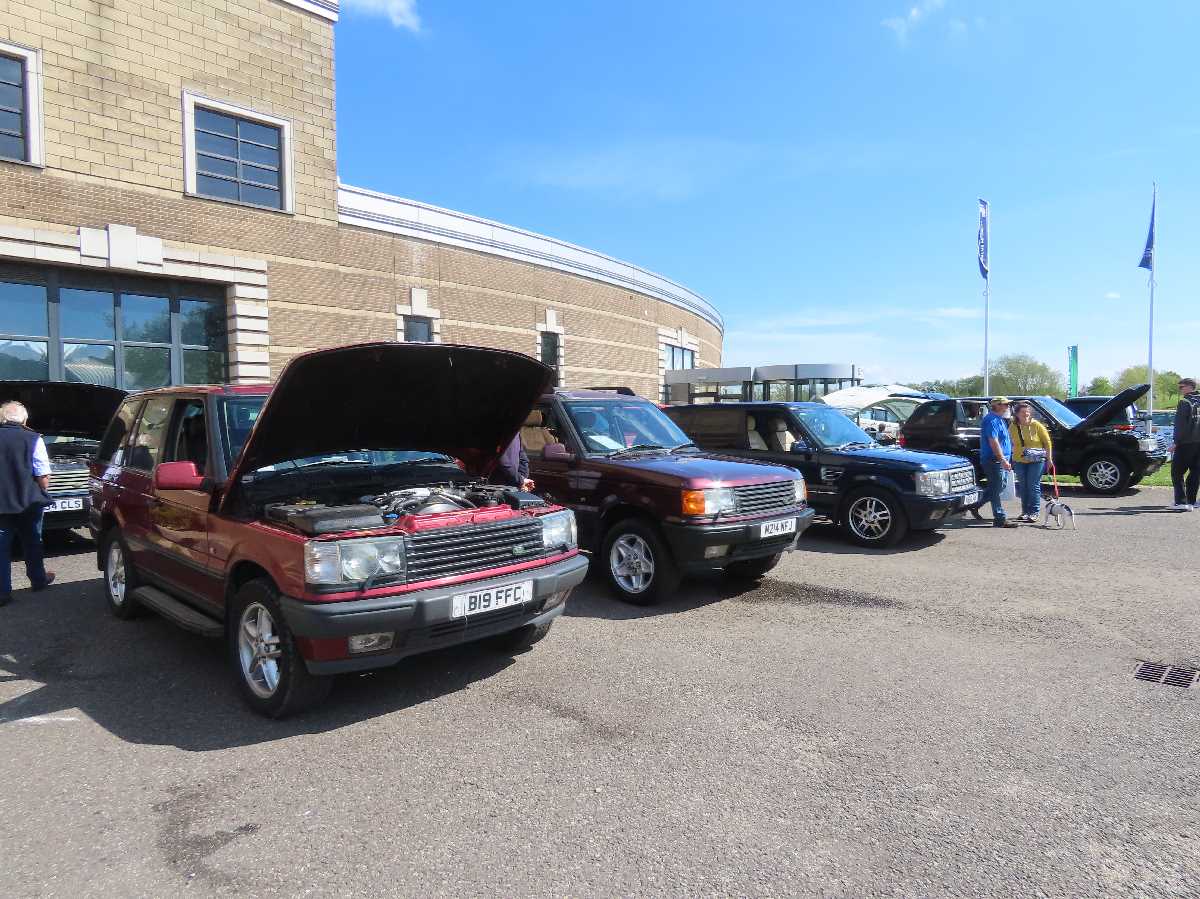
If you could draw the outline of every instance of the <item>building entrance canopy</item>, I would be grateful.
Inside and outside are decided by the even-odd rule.
[[[694,369],[666,372],[665,379],[671,404],[681,404],[726,401],[807,401],[819,399],[827,394],[861,384],[862,377],[854,364],[789,364],[768,366]]]

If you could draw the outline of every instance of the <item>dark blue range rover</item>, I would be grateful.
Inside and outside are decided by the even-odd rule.
[[[968,461],[954,456],[879,445],[844,414],[821,403],[745,402],[668,407],[665,411],[700,448],[740,457],[785,464],[801,470],[807,483],[809,505],[820,515],[841,526],[850,540],[864,546],[892,546],[910,530],[932,529],[977,503],[978,499],[974,470]]]

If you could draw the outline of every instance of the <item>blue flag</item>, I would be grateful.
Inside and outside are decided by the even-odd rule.
[[[989,250],[988,246],[989,240],[989,208],[987,200],[979,199],[979,221],[977,243],[978,263],[981,276],[987,280],[989,272]]]
[[[1138,267],[1153,270],[1154,264],[1155,240],[1155,221],[1156,199],[1156,188],[1152,202],[1152,212],[1148,235],[1143,255]]]

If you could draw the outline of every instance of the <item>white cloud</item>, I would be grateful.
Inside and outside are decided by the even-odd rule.
[[[931,16],[941,10],[945,5],[945,0],[917,0],[904,14],[884,19],[881,24],[893,32],[900,44],[906,43],[910,35],[917,29],[924,25]]]
[[[1121,298],[1120,292],[1111,291],[1104,294],[1104,300],[1117,300]]]
[[[415,33],[421,31],[421,22],[417,9],[417,0],[342,0],[341,5],[344,10],[349,10],[368,15],[387,17],[394,27],[410,30]]]

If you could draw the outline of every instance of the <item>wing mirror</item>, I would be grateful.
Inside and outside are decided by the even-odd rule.
[[[543,449],[543,460],[548,461],[564,462],[565,463],[574,461],[575,457],[562,443],[549,443]]]
[[[205,478],[200,474],[194,462],[186,461],[179,462],[167,462],[161,463],[156,467],[154,475],[154,484],[157,489],[164,490],[199,490],[204,488]]]
[[[802,453],[809,452],[810,448],[808,444],[797,439],[792,445],[789,452],[796,453]]]

